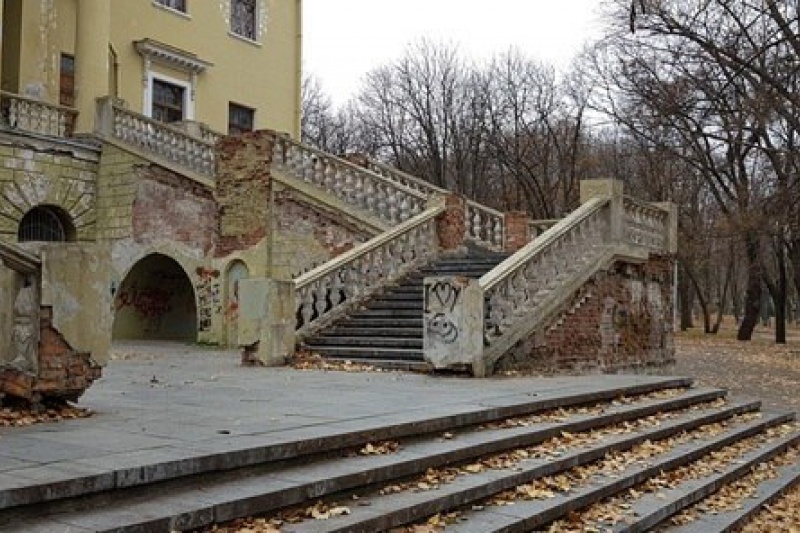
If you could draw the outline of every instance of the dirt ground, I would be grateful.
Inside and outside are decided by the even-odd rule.
[[[726,318],[718,335],[704,335],[701,328],[679,333],[676,342],[676,353],[677,365],[674,373],[694,377],[699,384],[717,386],[729,389],[732,395],[757,398],[762,400],[765,408],[769,410],[787,410],[800,412],[800,327],[793,325],[788,327],[786,345],[779,345],[774,342],[774,330],[770,327],[758,326],[752,341],[742,342],[735,340],[736,326],[732,318]]]

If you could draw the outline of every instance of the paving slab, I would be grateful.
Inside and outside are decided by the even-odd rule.
[[[225,465],[225,453],[298,440],[344,434],[392,424],[413,424],[415,420],[495,408],[500,409],[565,395],[664,381],[664,376],[627,375],[545,378],[498,377],[480,380],[396,372],[353,373],[332,371],[300,371],[288,368],[261,368],[241,367],[239,353],[178,343],[135,342],[115,345],[115,357],[104,370],[104,374],[77,404],[95,412],[90,418],[0,430],[0,490],[20,487],[20,479],[37,478],[37,467],[58,466],[56,475],[116,472],[117,480],[125,476],[137,477],[152,472],[191,472],[191,462],[209,454],[222,454],[213,460]]]

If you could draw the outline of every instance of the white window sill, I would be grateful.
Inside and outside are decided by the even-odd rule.
[[[153,0],[152,4],[153,6],[162,10],[189,20],[193,19],[188,13],[181,11],[159,3]]]
[[[227,34],[231,37],[244,42],[253,46],[260,47],[262,46],[262,43],[260,42],[241,35],[229,30]]]

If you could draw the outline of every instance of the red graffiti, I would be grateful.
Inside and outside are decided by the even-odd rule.
[[[170,301],[170,293],[163,289],[155,287],[139,289],[133,286],[131,289],[120,291],[117,296],[115,308],[118,310],[128,307],[132,308],[141,315],[149,319],[158,318],[163,316],[171,310]]]

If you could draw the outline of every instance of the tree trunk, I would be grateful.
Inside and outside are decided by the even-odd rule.
[[[707,301],[696,278],[691,270],[687,268],[685,271],[695,290],[694,293],[698,299],[699,304],[703,315],[704,333],[708,334],[712,333],[711,326],[710,314]]]
[[[759,244],[758,235],[748,234],[744,236],[747,262],[747,283],[744,306],[744,314],[739,328],[737,334],[737,340],[742,341],[750,341],[752,338],[753,331],[758,322],[761,304],[762,286],[762,282],[761,265],[759,259]]]
[[[685,268],[681,264],[680,273],[678,280],[678,294],[680,317],[680,330],[685,331],[693,327],[692,306],[691,288]]]

